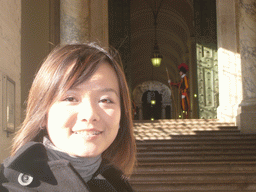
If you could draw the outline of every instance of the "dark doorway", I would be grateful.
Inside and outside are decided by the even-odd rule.
[[[146,120],[151,120],[153,118],[154,120],[161,119],[161,113],[162,99],[162,95],[160,94],[156,91],[146,91],[143,95],[142,99],[143,103],[143,119]],[[153,100],[155,100],[155,103],[150,102]]]
[[[170,106],[166,106],[165,110],[166,112],[166,119],[171,119],[171,107]]]

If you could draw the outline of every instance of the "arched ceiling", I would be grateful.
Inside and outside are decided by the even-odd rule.
[[[155,37],[154,26],[154,18],[152,8],[155,9],[155,5],[159,5],[162,0],[131,0],[131,52],[132,60],[131,58],[132,66],[132,87],[133,89],[138,85],[146,81],[155,80],[167,84],[166,68],[167,68],[172,79],[178,79],[179,78],[177,66],[182,62],[188,62],[185,58],[189,50],[188,43],[190,41],[190,37],[194,36],[193,17],[193,0],[163,0],[157,18],[157,39],[160,51],[163,57],[161,66],[157,68],[153,68],[150,59],[152,55]]]

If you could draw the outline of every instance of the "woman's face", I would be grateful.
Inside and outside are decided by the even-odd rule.
[[[93,75],[87,80],[81,84],[67,91],[62,98],[51,105],[47,115],[47,128],[48,134],[52,142],[55,146],[73,156],[88,157],[94,157],[104,152],[112,143],[116,138],[119,128],[121,114],[120,99],[120,93],[117,76],[113,68],[107,63],[102,63]]]

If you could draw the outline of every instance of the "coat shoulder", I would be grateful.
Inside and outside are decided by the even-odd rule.
[[[4,168],[3,164],[1,164],[0,171],[0,191],[3,192],[8,192],[8,190],[2,186],[2,184],[8,182],[7,178],[4,176]]]
[[[115,190],[112,191],[125,192],[132,192],[134,191],[129,183],[127,178],[123,175],[122,171],[117,168],[114,166],[109,164],[108,161],[104,161],[104,159],[98,171],[94,174],[94,178],[98,177],[97,176],[97,175],[101,175],[106,179],[107,183],[115,189]],[[99,186],[98,182],[94,182],[98,179],[94,180],[93,178],[89,184],[97,185],[96,188]]]
[[[123,174],[120,170],[114,167],[111,167],[111,168],[105,171],[105,173],[103,173],[103,176],[106,177],[109,182],[116,188],[120,190],[121,191],[133,192],[133,190],[128,181],[128,180]]]

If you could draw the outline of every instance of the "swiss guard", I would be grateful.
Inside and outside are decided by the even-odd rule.
[[[173,83],[169,78],[168,82],[171,86],[175,86],[178,87],[181,98],[181,108],[183,112],[185,120],[186,119],[188,119],[188,112],[190,111],[190,107],[189,90],[189,80],[186,74],[188,72],[189,68],[187,64],[183,63],[182,63],[178,66],[180,77],[181,75],[181,81],[177,83]]]

